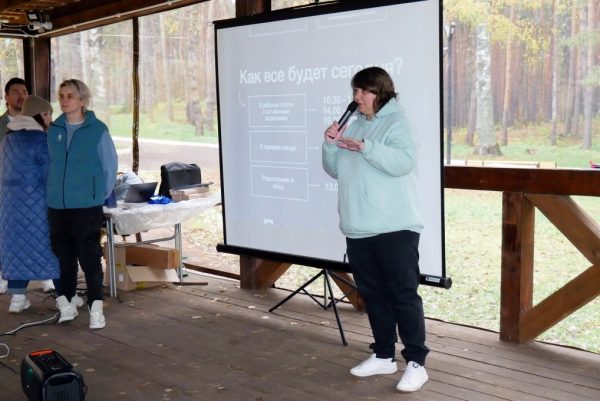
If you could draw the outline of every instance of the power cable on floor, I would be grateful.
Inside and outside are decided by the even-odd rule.
[[[23,324],[15,329],[12,330],[4,333],[1,333],[0,336],[14,335],[15,334],[22,329],[30,327],[53,324],[57,322],[59,318],[61,312],[57,312],[50,318],[39,321],[31,322]]]
[[[0,336],[14,335],[19,331],[26,328],[37,326],[48,325],[56,323],[58,321],[60,314],[57,310],[50,307],[47,308],[50,310],[56,311],[52,317],[43,320],[32,322],[26,323],[10,331],[4,333],[0,333]],[[47,299],[56,299],[56,292],[53,292],[43,299],[42,303],[45,303]],[[76,295],[80,295],[86,294],[84,290],[77,289]]]
[[[1,359],[7,358],[10,354],[10,349],[7,344],[1,343],[0,342],[0,347],[4,347],[6,350],[6,354],[2,355],[0,355],[0,366],[3,366],[9,370],[16,374],[18,374],[16,370],[10,366],[1,361]]]
[[[4,347],[6,350],[6,354],[4,355],[0,355],[0,359],[8,357],[8,356],[10,353],[10,349],[7,344],[1,343],[0,342],[0,347]]]

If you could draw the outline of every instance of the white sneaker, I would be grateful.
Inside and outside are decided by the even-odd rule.
[[[0,271],[0,294],[3,294],[7,292],[8,282],[8,281],[3,279]]]
[[[407,365],[406,369],[401,379],[396,387],[397,390],[404,393],[410,392],[414,392],[418,390],[426,383],[428,379],[428,375],[424,367],[413,361],[409,361]]]
[[[76,309],[83,306],[85,302],[84,301],[81,297],[76,294],[72,297],[72,298],[70,302],[72,307],[73,307]]]
[[[106,323],[105,318],[103,314],[103,300],[97,300],[93,302],[91,308],[89,309],[90,315],[90,323],[89,325],[90,329],[101,329],[105,327]]]
[[[73,320],[78,316],[77,308],[72,305],[67,299],[64,295],[56,298],[56,303],[58,310],[59,308],[60,314],[59,323],[61,323]]]
[[[31,305],[25,294],[13,294],[10,301],[9,310],[10,313],[20,313],[24,310],[28,309]]]
[[[55,290],[55,286],[54,285],[53,280],[49,279],[51,280],[43,280],[41,281],[42,285],[42,292],[47,293],[51,292],[51,291]]]
[[[350,370],[350,373],[355,376],[361,377],[365,377],[374,375],[389,374],[394,374],[397,370],[397,365],[393,358],[377,358],[374,352],[369,358]]]

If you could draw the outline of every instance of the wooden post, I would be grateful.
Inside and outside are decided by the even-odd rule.
[[[137,174],[139,167],[139,112],[140,94],[139,71],[139,21],[137,17],[132,19],[133,40],[132,57],[132,87],[133,91],[132,130],[132,171]]]
[[[366,311],[366,307],[363,300],[358,292],[354,283],[353,277],[349,273],[341,272],[331,272],[330,275],[333,280],[338,287],[342,291],[349,301],[357,311]]]
[[[501,299],[500,322],[500,338],[505,341],[520,342],[521,315],[532,308],[533,294],[533,265],[535,210],[532,204],[523,193],[511,192],[503,192],[502,219],[502,247],[501,270]]]
[[[240,256],[240,287],[244,289],[263,289],[272,287],[275,282],[292,264],[265,260],[247,256]]]
[[[271,11],[271,0],[236,0],[236,16],[238,17],[249,16],[262,13],[269,12]]]
[[[44,37],[42,38],[28,38],[23,40],[24,51],[25,79],[30,86],[31,93],[39,96],[49,101],[50,97],[50,38]]]

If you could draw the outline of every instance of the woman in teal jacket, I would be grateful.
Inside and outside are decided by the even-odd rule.
[[[71,321],[78,315],[77,306],[74,302],[77,280],[78,263],[85,274],[87,290],[87,299],[90,315],[90,329],[103,329],[106,324],[103,312],[103,274],[101,262],[102,252],[100,241],[101,228],[104,222],[103,205],[113,188],[116,179],[117,163],[117,154],[106,125],[96,118],[95,114],[87,109],[90,97],[90,89],[81,81],[70,78],[59,85],[58,98],[62,113],[51,125],[48,131],[48,146],[50,157],[47,194],[51,245],[60,263],[61,283],[56,302],[60,312],[59,322]]]
[[[322,153],[323,166],[327,173],[338,180],[338,208],[340,216],[340,229],[346,237],[348,258],[358,290],[365,302],[375,342],[373,355],[349,371],[352,375],[362,377],[380,374],[394,374],[397,370],[395,356],[396,328],[404,346],[402,355],[408,365],[396,388],[400,392],[410,392],[418,390],[429,379],[423,364],[429,350],[425,344],[425,325],[422,301],[417,291],[420,279],[418,246],[420,233],[423,228],[415,169],[417,162],[417,146],[405,114],[399,106],[391,77],[380,67],[371,67],[358,72],[352,79],[353,96],[358,105],[358,118],[346,129],[335,122],[326,130]]]

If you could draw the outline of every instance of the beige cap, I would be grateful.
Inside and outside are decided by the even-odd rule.
[[[36,95],[29,95],[25,100],[22,107],[22,115],[33,117],[34,116],[40,114],[44,112],[52,112],[52,108],[51,104],[42,98]]]

